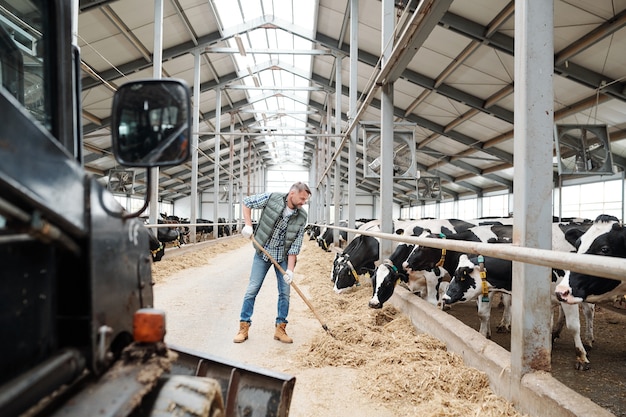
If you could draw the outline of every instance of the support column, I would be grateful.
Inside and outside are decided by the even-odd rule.
[[[553,3],[540,0],[515,0],[515,59],[514,146],[514,244],[531,248],[551,249],[551,228],[552,212],[551,208],[553,131],[554,116],[553,101]],[[513,381],[520,381],[523,375],[532,371],[551,371],[550,332],[550,268],[513,261],[513,286],[511,354],[511,369]]]
[[[332,131],[331,129],[332,111],[331,99],[330,94],[327,94],[327,101],[326,130],[326,145],[327,155],[331,155],[331,140],[330,135]],[[325,209],[325,218],[329,225],[331,219],[330,215],[331,197],[331,182],[330,169],[325,179],[325,184],[326,196],[325,200],[326,204]],[[331,160],[327,156],[327,161]]]
[[[192,159],[191,178],[190,211],[190,223],[193,224],[197,223],[198,197],[198,157],[199,135],[199,119],[201,68],[200,50],[196,50],[194,54],[194,70],[193,103],[193,111],[192,115],[193,119],[193,126],[191,152]],[[192,243],[196,243],[196,227],[191,225],[189,236]]]
[[[237,225],[237,231],[240,232],[243,226],[243,200],[244,196],[243,193],[244,185],[243,187],[244,171],[244,165],[245,143],[245,137],[241,135],[240,140],[240,149],[239,172],[239,207]]]
[[[217,223],[219,216],[219,193],[220,171],[220,154],[221,132],[221,90],[218,86],[215,91],[216,95],[216,103],[215,118],[216,116],[215,126],[214,155],[214,181],[213,202],[214,200],[213,220],[215,224]],[[215,225],[213,229],[213,234],[214,238],[218,238],[218,227]]]
[[[228,208],[228,215],[227,222],[233,221],[234,217],[234,169],[235,165],[234,148],[235,114],[231,112],[230,129],[231,134],[229,144],[229,165],[230,169],[229,176],[229,186],[228,190],[229,194],[229,198],[227,206]],[[225,227],[231,228],[231,225],[226,225]]]
[[[358,30],[359,0],[350,0],[350,70],[349,93],[349,125],[352,124],[358,110],[357,106],[358,88]],[[348,162],[349,166],[348,173],[348,201],[352,203],[348,205],[348,210],[349,228],[354,229],[356,218],[356,179],[357,141],[359,132],[357,124],[352,130],[349,143],[348,154]],[[347,242],[350,242],[354,237],[354,233],[350,233],[347,237]]]
[[[394,84],[387,83],[381,87],[381,133],[380,156],[381,160],[380,179],[380,207],[381,229],[382,233],[393,233],[393,132],[394,128],[393,111],[393,104]],[[392,52],[393,44],[394,18],[394,0],[382,0],[382,31],[381,48],[382,66],[384,66]],[[393,242],[386,240],[381,240],[379,256],[381,260],[391,256]]]
[[[335,151],[338,152],[340,151],[341,138],[339,136],[341,133],[341,111],[342,105],[341,101],[342,93],[342,57],[338,55],[335,59],[336,74],[335,79],[335,120],[334,137]],[[341,180],[340,176],[341,172],[341,158],[339,155],[335,161],[334,195],[334,211],[335,225],[339,226],[341,218]],[[333,228],[333,241],[336,247],[339,247],[339,230]]]
[[[161,79],[162,69],[162,47],[163,5],[163,0],[155,0],[154,7],[154,43],[153,66],[153,78],[157,79]],[[150,200],[149,209],[149,220],[150,224],[158,224],[158,219],[159,199],[158,195],[159,183],[159,168],[155,167],[148,170],[147,175],[151,175],[151,187],[148,191]],[[158,229],[154,228],[153,232],[157,235]]]

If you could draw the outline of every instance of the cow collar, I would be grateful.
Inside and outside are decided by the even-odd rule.
[[[156,255],[162,248],[163,250],[163,243],[161,242],[159,242],[159,247],[157,249],[153,250],[151,250],[151,254],[154,255]]]
[[[390,259],[386,259],[383,261],[383,265],[392,270],[397,276],[396,281],[395,279],[394,285],[397,285],[400,280],[400,277],[399,272],[397,268]]]
[[[360,285],[359,277],[354,267],[350,261],[348,260],[346,260],[347,265],[349,266],[352,274],[355,279],[357,287],[358,286]]]
[[[482,302],[489,302],[489,292],[488,283],[486,279],[486,272],[484,266],[484,258],[482,255],[478,255],[477,260],[479,264],[479,272],[481,280],[482,292]]]
[[[396,273],[398,273],[398,269],[397,268],[390,259],[386,259],[383,261],[383,265],[384,264],[394,271]]]

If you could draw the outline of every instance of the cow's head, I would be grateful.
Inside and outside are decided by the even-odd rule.
[[[340,268],[345,261],[344,260],[345,255],[337,253],[333,261],[333,265],[330,274],[330,279],[333,284],[336,280],[338,272]]]
[[[577,253],[626,258],[626,231],[614,216],[600,215],[590,228],[576,240]],[[620,285],[621,281],[566,270],[564,277],[556,287],[555,294],[558,300],[573,304],[588,301],[588,297],[593,296],[599,301],[601,296],[610,292]]]
[[[383,304],[391,297],[397,284],[401,280],[407,283],[408,279],[404,271],[398,268],[389,260],[386,260],[377,267],[372,277],[373,296],[372,297],[368,304],[370,308],[382,308]]]
[[[368,305],[373,308],[382,308],[384,302],[390,298],[398,281],[408,282],[408,278],[402,265],[412,251],[415,245],[404,243],[400,243],[396,247],[390,258],[383,261],[376,269],[372,277],[373,296]]]
[[[450,283],[449,284],[443,299],[446,304],[452,304],[456,302],[464,302],[470,300],[476,296],[480,290],[478,287],[477,283],[480,276],[477,265],[472,262],[467,255],[464,254],[460,256],[458,266]]]
[[[403,265],[405,269],[409,271],[432,270],[439,263],[442,258],[442,249],[433,248],[417,244]],[[437,238],[439,236],[434,234],[429,234],[427,237]]]
[[[356,269],[352,263],[349,255],[344,255],[338,262],[335,270],[334,281],[334,291],[340,294],[352,287],[359,284],[360,274],[367,272],[367,270],[362,268]]]
[[[573,271],[567,271],[564,278],[556,287],[555,292],[557,299],[573,304],[585,301],[593,302],[602,300],[624,283],[621,281]],[[620,223],[613,223],[609,231],[596,237],[589,245],[588,249],[583,253],[604,256],[626,258],[626,229]],[[586,236],[581,236],[581,242],[585,243],[583,239]]]

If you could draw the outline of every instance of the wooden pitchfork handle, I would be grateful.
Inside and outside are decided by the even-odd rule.
[[[327,326],[320,317],[313,306],[310,302],[301,291],[297,285],[292,281],[290,284],[296,291],[298,294],[313,313],[322,326],[325,331],[330,332]],[[269,254],[267,250],[260,245],[253,235],[251,239],[256,247],[264,253],[270,260],[279,271],[285,276],[286,272],[276,260]]]

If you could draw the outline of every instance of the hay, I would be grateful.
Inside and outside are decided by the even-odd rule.
[[[201,267],[207,265],[215,255],[233,250],[245,245],[251,245],[250,241],[242,238],[231,238],[218,240],[201,249],[175,256],[164,258],[161,261],[152,263],[152,276],[154,284],[162,282],[171,275],[181,270],[194,267]]]
[[[369,308],[367,304],[372,294],[372,287],[367,276],[353,291],[339,295],[334,293],[330,279],[330,268],[335,254],[323,251],[312,243],[305,242],[295,273],[299,283],[307,288],[320,316],[333,320],[326,322],[333,336],[323,333],[316,336],[296,357],[302,368],[343,367],[358,368],[360,377],[356,384],[366,395],[400,415],[441,416],[522,416],[509,402],[495,395],[490,388],[487,376],[478,370],[464,365],[461,357],[447,351],[444,343],[428,334],[418,334],[408,318],[389,305],[377,310]]]

